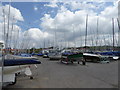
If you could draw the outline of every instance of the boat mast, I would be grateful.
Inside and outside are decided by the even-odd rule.
[[[85,51],[86,53],[86,49],[87,39],[87,32],[88,20],[88,13],[86,16],[86,27],[85,38]]]
[[[45,35],[44,38],[44,50],[46,45],[45,44]],[[44,31],[43,34],[44,36]]]
[[[99,22],[99,18],[97,16],[97,29],[96,27],[97,31],[97,37],[96,46],[96,50],[98,50],[97,45],[98,47],[98,28]]]
[[[80,47],[82,47],[82,34],[80,37]],[[80,35],[81,33],[81,26],[80,28]]]
[[[0,76],[1,80],[1,84],[0,89],[2,90],[3,82],[3,77],[4,65],[5,54],[3,53],[1,54],[4,56],[2,56],[1,69],[1,78]],[[3,40],[5,44],[5,14],[4,9],[2,3],[3,2],[0,3],[2,8],[2,11],[3,15],[2,13],[3,19],[4,24],[3,22],[4,26],[3,24],[3,30],[4,34],[3,35]],[[4,45],[4,44],[3,43],[3,45]]]
[[[114,18],[112,18],[112,25],[113,37],[113,52],[114,50]]]
[[[2,5],[2,13],[4,14],[2,14],[3,18],[3,38],[2,36],[4,43],[4,47],[7,48],[5,47],[6,41],[5,43],[6,39],[6,29],[5,20],[6,22],[5,17],[5,9],[4,9]],[[2,4],[2,3],[1,1],[1,6]],[[4,55],[3,54],[3,56],[4,56]]]
[[[11,2],[9,2],[9,6],[8,17],[8,25],[7,30],[6,43],[6,48],[8,49],[8,43],[9,39],[8,41],[9,37],[9,24],[10,12],[10,8]],[[7,49],[7,53],[9,53],[9,51]]]
[[[10,46],[12,46],[12,34],[14,26],[14,22],[13,24],[14,20],[14,16],[13,15],[12,26],[10,36]]]
[[[55,39],[54,44],[54,48],[55,50],[57,45],[56,38],[56,30],[55,32],[55,36],[54,40]]]
[[[67,48],[66,46],[66,42],[65,31],[64,33],[64,47]]]
[[[59,48],[58,47],[58,43],[57,40],[58,42],[57,37],[57,25],[55,23],[55,49]]]
[[[119,33],[120,31],[120,23],[118,18],[117,19],[119,31],[118,29]]]
[[[118,27],[118,38],[119,40],[120,36],[120,23],[118,18],[117,17]],[[120,45],[120,41],[118,40],[118,45],[119,47]]]
[[[72,23],[73,29],[73,37],[74,39],[75,37],[75,32],[74,25]],[[74,40],[74,47],[73,45],[74,49],[76,49],[76,43],[75,39]]]

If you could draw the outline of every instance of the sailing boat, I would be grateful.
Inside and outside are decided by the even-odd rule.
[[[33,79],[31,69],[30,71],[30,67],[36,64],[40,64],[41,62],[35,59],[23,59],[19,58],[21,59],[17,59],[11,58],[13,59],[8,58],[9,56],[12,57],[8,54],[10,54],[9,50],[7,49],[10,44],[9,45],[9,41],[10,31],[9,26],[10,10],[10,6],[11,2],[9,5],[8,21],[8,26],[6,31],[5,19],[4,8],[2,8],[3,10],[4,26],[3,33],[4,31],[4,43],[2,43],[4,46],[4,48],[0,49],[0,51],[1,49],[3,53],[4,51],[4,54],[2,53],[3,54],[2,57],[4,59],[0,60],[0,62],[4,63],[2,64],[4,65],[0,66],[0,69],[2,69],[2,75],[0,75],[1,78],[0,78],[0,82],[2,82],[2,87],[5,83],[14,84],[16,83],[16,74],[22,72],[20,71],[24,71],[25,74],[31,78],[29,79]],[[2,50],[4,49],[5,51]]]
[[[119,57],[114,55],[113,52],[99,52],[97,54],[92,54],[92,53],[83,53],[83,56],[84,56],[85,60],[91,60],[91,61],[95,61],[96,62],[100,61],[101,62],[102,59],[102,63],[104,61],[108,63],[109,61],[108,60],[113,59],[113,60],[117,60]],[[114,19],[112,19],[112,26],[113,26],[113,51],[114,51]],[[86,19],[86,26],[87,26],[88,15]],[[86,40],[87,36],[86,36],[86,38],[85,38],[85,47],[86,47],[86,41],[87,39]],[[87,35],[87,27],[86,27],[86,35]],[[98,27],[98,22],[97,22],[97,27]],[[97,32],[98,32],[98,29],[97,29]],[[97,38],[98,39],[98,38]],[[86,51],[86,50],[85,50]],[[107,60],[107,61],[106,61]]]
[[[112,18],[112,40],[113,38],[112,43],[112,51],[102,52],[98,53],[105,56],[106,56],[110,59],[116,60],[119,59],[118,55],[116,54],[117,52],[115,50],[115,37],[114,33],[115,35],[114,24],[114,18]]]
[[[55,42],[54,41],[54,45],[53,49],[50,49],[48,55],[49,59],[52,60],[57,60],[61,59],[61,50],[59,50],[58,42],[57,41],[57,36],[56,38],[57,34],[56,36],[57,32],[55,30],[55,35],[54,38],[55,36],[54,40]],[[57,31],[56,25],[55,28]]]

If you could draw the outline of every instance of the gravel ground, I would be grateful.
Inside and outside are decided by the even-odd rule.
[[[47,58],[38,57],[42,64],[38,65],[37,64],[38,68],[37,69],[33,68],[32,69],[33,74],[34,78],[33,80],[29,79],[28,77],[23,74],[17,76],[17,83],[14,85],[10,85],[6,87],[8,88],[117,88],[118,86],[118,61],[111,62],[108,64],[92,63],[88,62],[86,66],[81,65],[83,64],[78,64],[76,63],[67,65],[62,63],[59,62],[61,61],[51,61]]]

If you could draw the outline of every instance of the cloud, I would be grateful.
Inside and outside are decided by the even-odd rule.
[[[116,22],[117,14],[117,4],[114,4],[110,6],[104,6],[105,4],[100,2],[97,8],[103,8],[103,10],[99,12],[99,13],[93,10],[96,6],[96,4],[89,3],[83,2],[72,2],[66,3],[62,5],[59,8],[56,1],[54,1],[49,4],[47,4],[44,6],[51,7],[58,7],[58,12],[57,10],[56,14],[54,18],[51,14],[43,14],[45,15],[41,18],[40,19],[42,22],[40,24],[41,29],[37,28],[31,28],[23,32],[24,31],[20,31],[20,44],[21,48],[40,47],[44,47],[44,42],[46,43],[46,47],[49,46],[53,46],[57,45],[62,46],[76,46],[84,46],[85,35],[85,31],[86,27],[85,28],[86,18],[87,13],[88,15],[88,28],[87,45],[96,45],[97,37],[97,19],[99,16],[99,25],[98,29],[99,37],[98,35],[99,41],[98,39],[99,44],[97,45],[112,45],[112,23],[111,18],[115,18],[115,34],[116,44],[117,46],[118,38],[117,40],[118,35],[117,30],[118,32],[117,21]],[[16,16],[15,19],[20,21],[24,21],[23,17],[20,11],[17,9],[13,7],[11,7],[11,19],[12,21],[12,16]],[[6,7],[5,12],[6,17],[8,13],[8,6],[3,6]],[[16,25],[15,27],[21,29],[20,27]],[[68,8],[67,4],[68,4],[71,9]],[[35,6],[33,10],[37,10]],[[14,35],[16,35],[15,32]],[[13,12],[14,10],[14,14]],[[24,46],[23,44],[24,42]]]
[[[35,40],[39,40],[39,39],[43,38],[43,33],[40,29],[36,28],[31,28],[27,31],[26,32],[28,33],[29,37],[30,37]]]
[[[18,37],[20,34],[20,39],[22,37],[21,34],[21,29],[17,24],[16,26],[14,23],[13,28],[12,30],[12,25],[9,25],[9,29],[8,40],[8,45],[11,45],[13,48],[15,46],[15,42],[17,39],[17,42],[19,38]],[[7,37],[6,38],[7,32],[7,22],[5,25],[5,29],[6,33],[5,31],[6,34],[4,34],[4,24],[2,23],[0,23],[0,41],[6,42],[5,41],[5,40]],[[18,36],[18,32],[19,30],[19,35]],[[13,46],[13,44],[14,44],[14,45]]]
[[[51,15],[46,13],[42,19],[41,18],[42,22],[40,25],[42,28],[44,30],[51,34],[54,34],[56,32],[59,37],[58,39],[57,37],[57,41],[59,41],[64,40],[60,43],[66,43],[63,41],[65,41],[69,42],[70,45],[74,45],[74,41],[78,42],[77,43],[77,46],[84,45],[85,31],[85,22],[87,13],[88,15],[88,42],[87,44],[91,43],[93,37],[94,41],[94,46],[97,39],[97,19],[99,16],[99,25],[98,29],[99,35],[100,40],[98,41],[100,46],[100,41],[104,42],[103,44],[108,41],[109,43],[113,43],[111,42],[111,38],[108,36],[112,36],[112,18],[115,18],[115,33],[119,32],[118,31],[117,22],[116,20],[117,16],[117,9],[115,5],[111,6],[104,7],[104,10],[99,13],[99,14],[96,12],[92,10],[88,10],[84,9],[85,8],[76,11],[72,11],[68,9],[65,5],[66,4],[63,4],[58,11],[55,17],[51,17]],[[83,3],[87,6],[85,7],[91,8],[89,7],[94,8],[94,5],[91,7],[93,5],[90,3]],[[73,5],[75,7],[72,9],[77,9],[77,6]],[[77,3],[78,4],[74,3],[71,4],[74,4],[79,5],[81,3]],[[106,38],[106,41],[104,41],[104,37]],[[80,41],[82,37],[82,41],[80,43]],[[104,3],[101,4],[104,5]],[[65,33],[65,37],[64,35]],[[115,37],[117,37],[116,35]]]
[[[36,6],[34,6],[34,10],[37,11],[38,9],[38,7]]]
[[[15,20],[20,21],[24,21],[23,17],[19,9],[13,8],[15,7],[10,6],[10,18],[11,20],[14,16]],[[5,13],[4,14],[6,15],[6,19],[8,17],[9,9],[9,5],[5,5],[4,7],[3,5],[4,11]]]
[[[48,4],[43,5],[45,6],[54,8],[57,7],[58,7],[57,2],[57,0],[50,0],[52,1]]]
[[[21,26],[20,28],[17,24],[17,21],[24,21],[23,17],[20,11],[20,10],[17,9],[11,6],[10,5],[10,10],[9,25],[9,31],[8,40],[8,44],[12,46],[13,48],[14,45],[13,44],[15,44],[15,39],[17,39],[19,38],[15,35],[18,35],[18,29],[21,33]],[[4,20],[3,15],[5,16],[5,29],[6,33],[5,31],[6,34],[8,30],[7,27],[8,29],[8,17],[9,9],[9,5],[4,5],[6,6],[0,6],[0,14],[1,12],[0,17],[0,41],[4,41],[4,36],[3,38],[4,34],[4,21],[3,23]],[[13,30],[12,27],[12,22],[13,24]],[[3,9],[4,9],[4,13],[3,13]],[[12,42],[12,45],[11,43]]]
[[[39,47],[40,49],[41,45],[43,48],[44,39],[51,37],[49,36],[51,35],[46,32],[41,31],[39,28],[31,28],[29,29],[24,32],[23,31],[23,36],[24,36],[21,43],[25,43],[23,44],[28,45],[29,43],[29,47],[23,46],[23,48],[30,48],[31,47],[32,49],[32,46]]]
[[[108,18],[108,17],[111,18],[116,18],[118,15],[118,7],[114,6],[108,6],[110,7],[106,7],[104,11],[101,12],[101,16]]]
[[[65,2],[64,5],[67,6],[68,6],[72,9],[70,10],[82,9],[86,10],[84,9],[90,9],[88,10],[96,8],[96,6],[94,4],[86,2],[86,1],[81,2],[77,1],[71,1],[69,2]]]

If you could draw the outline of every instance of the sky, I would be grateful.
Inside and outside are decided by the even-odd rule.
[[[86,1],[82,2],[76,1],[75,0],[66,2],[59,2],[56,0],[52,0],[48,2],[36,2],[38,1],[32,2],[11,2],[10,4],[9,33],[10,31],[9,40],[8,39],[10,47],[25,48],[29,48],[36,47],[36,48],[52,46],[67,47],[71,47],[76,46],[74,47],[84,46],[85,38],[85,34],[86,26],[85,28],[86,20],[86,15],[88,15],[88,28],[87,26],[88,31],[87,40],[87,44],[88,46],[92,46],[99,45],[99,46],[104,45],[112,45],[112,18],[114,18],[115,38],[115,45],[118,45],[118,28],[117,24],[118,10],[118,0],[114,0],[113,2],[104,2],[106,1],[100,2],[91,2]],[[3,2],[0,6],[0,12],[2,13],[0,16],[0,27],[2,28],[0,31],[1,36],[3,36],[4,19],[3,16],[5,16],[5,24],[7,29],[8,25],[9,2]],[[0,41],[4,41],[5,40],[1,37],[0,36]],[[97,32],[97,19],[98,21],[98,35]],[[3,10],[4,8],[4,12],[3,14]],[[7,30],[6,28],[6,32],[7,34]]]

